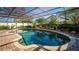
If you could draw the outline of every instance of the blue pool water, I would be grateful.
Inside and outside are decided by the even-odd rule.
[[[25,45],[37,44],[51,46],[55,46],[62,45],[69,42],[70,41],[69,38],[66,37],[62,35],[56,34],[58,33],[54,33],[43,31],[24,31],[19,33],[21,35],[22,35],[23,38],[22,38],[20,42]]]

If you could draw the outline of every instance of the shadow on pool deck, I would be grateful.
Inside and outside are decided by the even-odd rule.
[[[45,48],[41,45],[37,45],[39,46],[32,51],[40,51],[38,50],[43,49],[45,51],[52,51],[50,50]],[[56,51],[60,51],[61,47],[60,45]]]
[[[41,45],[37,45],[39,46],[32,51],[39,51],[40,49],[44,49],[46,51],[51,51],[45,48]]]

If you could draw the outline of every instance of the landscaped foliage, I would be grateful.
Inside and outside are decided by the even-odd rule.
[[[5,30],[14,29],[15,27],[15,25],[10,25],[12,26],[8,25],[0,25],[0,30]]]
[[[40,18],[35,21],[38,23],[38,27],[43,29],[44,28],[46,27],[42,25],[46,24],[48,21],[48,19],[46,18]]]
[[[50,19],[49,25],[52,29],[53,28],[57,29],[58,25],[58,24],[56,16],[51,16]]]
[[[45,23],[48,22],[48,19],[44,18],[40,18],[36,20],[38,22],[36,23],[43,24]]]
[[[59,13],[59,17],[62,16],[68,19],[71,19],[72,20],[74,24],[79,24],[79,8],[76,8],[76,7],[68,10],[65,10],[66,14],[66,16],[64,12]],[[65,20],[66,20],[66,19],[65,18]]]
[[[79,24],[61,24],[59,27],[61,31],[61,29],[64,30],[71,31],[75,31],[79,32]]]

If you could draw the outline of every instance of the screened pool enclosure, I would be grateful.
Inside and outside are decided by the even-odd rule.
[[[77,7],[0,7],[0,49],[1,51],[5,50],[5,51],[9,50],[14,51],[41,51],[39,50],[48,51],[74,51],[75,50],[79,51],[79,46],[78,48],[79,42],[79,8]]]
[[[11,22],[17,22],[17,19],[23,19],[23,18],[27,20],[30,18],[33,20],[35,20],[39,18],[48,18],[52,15],[55,15],[56,16],[58,20],[62,21],[62,19],[68,20],[66,19],[68,19],[72,16],[77,15],[78,16],[79,11],[78,13],[79,8],[77,7],[0,7],[0,22],[8,22],[6,23]]]

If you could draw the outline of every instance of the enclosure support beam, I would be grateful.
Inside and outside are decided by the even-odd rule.
[[[65,7],[63,7],[64,11],[64,16],[66,21],[67,20],[66,16],[66,12]]]
[[[16,7],[12,7],[14,8],[9,12],[8,17],[10,16],[13,11],[14,11]],[[10,18],[7,18],[7,26],[8,24],[8,19]]]

